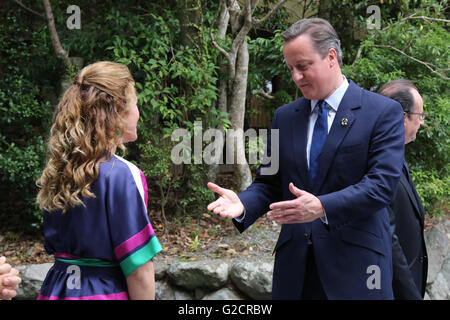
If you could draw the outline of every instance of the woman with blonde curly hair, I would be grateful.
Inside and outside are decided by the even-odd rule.
[[[134,81],[127,67],[121,64],[110,62],[97,62],[82,68],[56,108],[48,145],[49,157],[46,167],[37,183],[40,188],[37,199],[44,216],[45,247],[48,253],[54,254],[55,263],[49,271],[37,299],[155,299],[153,257],[162,250],[148,218],[147,209],[147,184],[142,171],[133,164],[115,154],[117,147],[125,151],[124,143],[136,140],[139,115]]]

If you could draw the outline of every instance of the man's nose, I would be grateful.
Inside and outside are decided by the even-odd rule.
[[[292,72],[292,78],[294,82],[296,82],[302,79],[303,77],[303,76],[302,72],[296,69],[293,69]]]

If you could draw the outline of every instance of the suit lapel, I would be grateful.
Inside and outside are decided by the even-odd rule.
[[[307,132],[309,124],[310,104],[310,100],[305,99],[301,99],[298,105],[295,109],[292,121],[292,138],[294,142],[294,154],[297,167],[299,171],[300,176],[305,185],[304,188],[309,190],[309,178],[307,160],[306,156],[307,136]]]
[[[357,109],[361,108],[361,89],[351,81],[349,81],[349,86],[339,106],[324,146],[319,157],[319,163],[318,172],[312,187],[313,194],[318,194],[329,170],[331,164],[335,156],[336,151],[340,145],[342,141],[349,131],[356,117],[353,111]]]
[[[415,209],[415,212],[422,224],[423,224],[424,215],[424,211],[419,199],[418,199],[414,193],[413,186],[411,186],[407,179],[407,178],[403,172],[402,170],[402,174],[400,178],[400,183],[404,188],[406,190],[411,202],[412,202]]]

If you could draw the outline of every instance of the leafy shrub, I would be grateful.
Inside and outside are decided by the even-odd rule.
[[[37,190],[35,183],[40,174],[45,152],[44,138],[48,122],[51,117],[51,105],[44,96],[41,88],[52,85],[51,77],[59,72],[59,66],[56,60],[48,57],[50,49],[45,45],[45,41],[51,41],[46,36],[45,25],[34,30],[16,16],[9,14],[0,18],[0,40],[3,44],[0,48],[0,173],[0,202],[3,208],[0,212],[2,227],[6,227],[10,230],[30,231],[39,227],[42,216],[35,202]]]
[[[207,201],[213,200],[213,193],[206,188],[208,170],[206,166],[197,164],[174,166],[170,158],[172,143],[170,139],[171,132],[178,128],[184,128],[193,133],[194,121],[203,120],[207,128],[215,125],[227,115],[218,112],[214,106],[217,93],[216,83],[215,56],[209,54],[210,49],[209,38],[203,38],[204,42],[193,48],[182,46],[177,38],[179,34],[179,20],[169,11],[164,11],[162,15],[150,14],[144,18],[138,15],[131,15],[113,10],[107,17],[107,21],[132,31],[127,34],[118,34],[113,37],[112,45],[107,48],[112,54],[113,60],[127,65],[133,73],[136,81],[141,119],[139,125],[139,138],[137,142],[136,161],[147,177],[152,191],[160,195],[162,215],[169,208],[173,214],[201,215]]]
[[[394,79],[403,78],[411,80],[417,87],[424,100],[424,111],[429,115],[425,120],[425,126],[419,130],[416,140],[405,147],[405,157],[408,163],[419,194],[423,200],[427,215],[437,215],[443,213],[448,213],[450,188],[449,180],[450,130],[449,116],[450,110],[450,92],[448,82],[448,62],[450,58],[448,47],[450,36],[444,23],[431,20],[417,19],[405,19],[412,15],[412,11],[406,10],[398,19],[392,20],[381,30],[374,30],[362,44],[361,57],[353,65],[345,66],[344,73],[348,77],[363,87],[378,90],[384,83]],[[414,11],[416,17],[426,16],[432,19],[444,18],[444,8],[436,1],[427,1],[429,5],[419,8]]]

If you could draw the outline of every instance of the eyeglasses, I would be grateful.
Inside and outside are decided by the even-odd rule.
[[[409,111],[405,113],[411,114],[415,114],[419,115],[420,119],[423,120],[426,118],[427,114],[428,113],[424,113],[410,112]]]

